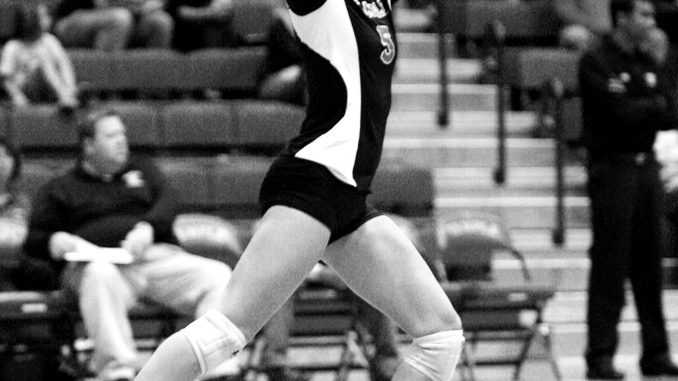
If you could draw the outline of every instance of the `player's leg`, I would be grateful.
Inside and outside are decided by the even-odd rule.
[[[288,207],[274,206],[267,211],[253,237],[234,270],[220,304],[219,311],[213,310],[178,333],[171,336],[156,351],[137,377],[139,381],[159,380],[192,381],[200,374],[212,368],[244,346],[297,288],[325,250],[330,234],[328,228],[317,220],[302,212]]]
[[[331,244],[324,259],[332,266],[355,292],[394,320],[414,341],[411,353],[399,367],[393,380],[423,380],[450,381],[463,345],[460,319],[432,273],[414,246],[390,218],[379,216],[366,222],[357,230]]]

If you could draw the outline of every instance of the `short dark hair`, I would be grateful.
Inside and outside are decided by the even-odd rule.
[[[98,110],[89,113],[84,116],[78,123],[77,127],[78,135],[78,141],[82,150],[84,143],[85,139],[89,138],[93,138],[96,132],[96,126],[97,122],[106,117],[115,116],[119,117],[120,115],[116,110],[108,108],[104,109]]]
[[[26,41],[34,41],[40,38],[41,35],[45,32],[42,28],[40,18],[40,14],[39,10],[40,4],[32,1],[16,4],[14,9],[15,37],[18,39]]]

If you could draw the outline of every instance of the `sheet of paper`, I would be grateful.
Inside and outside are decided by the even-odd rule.
[[[99,260],[117,264],[129,264],[134,261],[134,257],[127,251],[121,248],[97,248],[99,249],[74,252],[69,252],[64,255],[64,259],[67,261],[76,262],[87,262]]]

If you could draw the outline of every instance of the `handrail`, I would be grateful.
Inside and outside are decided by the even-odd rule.
[[[563,119],[563,104],[565,93],[564,83],[559,78],[553,78],[549,84],[549,96],[553,98],[554,102],[555,138],[555,173],[556,179],[555,189],[556,203],[555,224],[552,236],[552,242],[558,246],[563,246],[565,239],[565,221],[564,198],[564,169],[565,139],[565,135]]]
[[[437,8],[437,17],[438,41],[439,71],[440,69],[439,78],[440,85],[439,108],[437,118],[437,122],[440,128],[447,128],[450,122],[449,117],[449,106],[447,62],[447,44],[446,35],[447,33],[445,29],[447,13],[444,3],[445,0],[439,0],[436,2]]]
[[[497,166],[493,175],[494,182],[499,185],[503,185],[506,179],[506,111],[505,96],[506,82],[504,74],[504,56],[506,33],[505,27],[501,21],[496,20],[487,25],[485,38],[489,51],[488,59],[494,59],[494,67],[496,82],[497,126]]]

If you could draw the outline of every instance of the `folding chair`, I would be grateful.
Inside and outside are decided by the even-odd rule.
[[[438,241],[441,251],[436,266],[446,291],[460,314],[470,350],[464,352],[464,364],[471,380],[475,380],[474,373],[476,365],[515,365],[513,380],[518,380],[532,343],[535,337],[541,337],[556,380],[562,379],[553,353],[549,326],[543,321],[543,309],[555,292],[554,284],[543,285],[534,283],[524,257],[512,244],[508,229],[501,219],[493,214],[471,212],[441,219],[438,224]],[[519,261],[524,280],[518,284],[506,285],[498,284],[492,277],[492,257],[499,253],[506,253]],[[480,341],[518,342],[520,348],[517,354],[476,359],[475,350]]]

